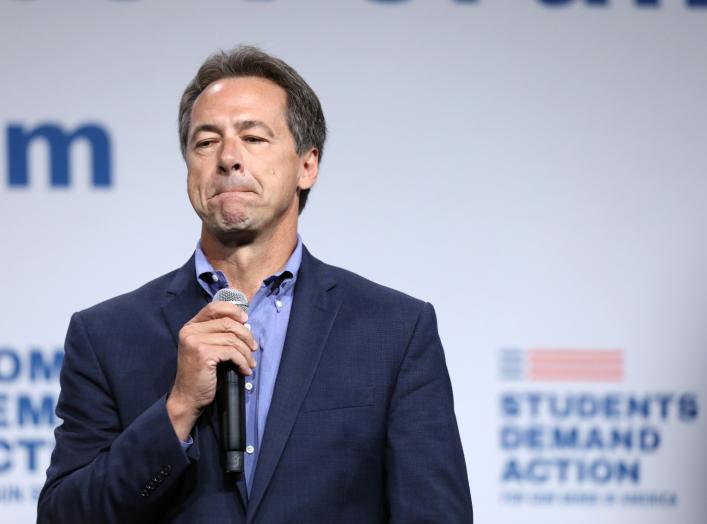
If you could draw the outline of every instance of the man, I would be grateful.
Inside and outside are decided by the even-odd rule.
[[[68,331],[57,414],[62,420],[38,508],[39,522],[66,523],[142,522],[275,523],[472,522],[472,511],[464,460],[453,409],[452,394],[432,306],[318,261],[304,248],[297,234],[298,216],[317,177],[325,136],[325,121],[317,96],[298,74],[285,63],[249,46],[209,57],[185,91],[180,106],[180,142],[187,166],[189,199],[202,221],[201,239],[194,255],[183,267],[131,292],[74,315]],[[246,378],[246,452],[244,474],[226,473],[218,419],[214,405],[217,364],[231,361]],[[250,302],[249,316],[229,303],[210,301],[215,291],[226,286],[244,291]]]

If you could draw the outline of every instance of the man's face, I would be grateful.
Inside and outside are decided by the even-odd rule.
[[[282,227],[296,227],[298,204],[297,189],[309,189],[316,181],[318,154],[315,148],[298,156],[286,119],[286,93],[280,86],[266,79],[255,77],[224,78],[211,84],[200,95],[193,106],[186,153],[188,173],[188,193],[192,205],[202,220],[205,231],[223,241],[273,232]]]

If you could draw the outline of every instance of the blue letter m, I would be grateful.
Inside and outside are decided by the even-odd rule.
[[[69,160],[69,149],[71,144],[75,139],[82,138],[87,140],[91,146],[92,156],[92,182],[94,186],[107,187],[111,185],[111,155],[109,138],[105,129],[97,125],[87,124],[80,127],[72,133],[65,132],[59,125],[46,123],[31,130],[26,130],[20,125],[15,124],[8,126],[7,137],[9,185],[15,187],[27,186],[29,181],[28,164],[28,150],[30,142],[36,138],[43,138],[49,144],[50,169],[50,186],[55,187],[65,187],[70,185]]]

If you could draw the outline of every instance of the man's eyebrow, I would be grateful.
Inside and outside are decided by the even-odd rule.
[[[217,126],[208,123],[204,123],[197,126],[192,130],[191,135],[189,140],[192,141],[198,133],[203,132],[211,132],[221,134],[220,130]]]
[[[242,131],[258,127],[262,128],[271,139],[275,137],[274,133],[270,127],[262,121],[256,120],[241,120],[236,122],[235,126],[238,131]]]

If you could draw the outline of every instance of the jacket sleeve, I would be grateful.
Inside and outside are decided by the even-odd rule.
[[[56,412],[63,422],[55,431],[56,444],[47,474],[47,479],[38,500],[38,523],[117,522],[151,522],[174,493],[180,476],[191,463],[172,427],[166,410],[165,397],[160,398],[127,426],[123,426],[117,406],[81,318],[81,313],[72,316],[65,344],[65,355],[60,377],[61,390]],[[199,453],[194,445],[188,454]]]
[[[389,518],[391,523],[415,524],[444,522],[448,524],[468,524],[473,522],[472,506],[465,462],[454,411],[451,385],[437,328],[434,308],[426,303],[419,317],[400,367],[390,403],[387,434],[386,477]]]

